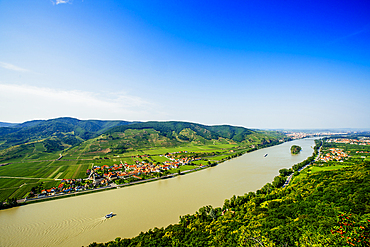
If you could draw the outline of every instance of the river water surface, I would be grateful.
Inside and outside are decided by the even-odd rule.
[[[137,236],[140,232],[156,227],[164,227],[170,224],[178,223],[180,215],[193,214],[202,206],[209,205],[216,207],[222,206],[225,199],[229,199],[234,195],[242,195],[251,191],[255,191],[267,183],[271,182],[281,168],[288,168],[313,154],[314,139],[301,139],[248,153],[242,156],[223,163],[217,166],[181,176],[134,186],[79,196],[32,204],[0,211],[0,246],[85,246],[93,242],[106,242],[119,237],[123,238]],[[291,155],[290,148],[294,144],[302,147],[302,151],[297,155]],[[111,212],[117,215],[107,220],[103,216]],[[264,157],[267,152],[268,156]]]

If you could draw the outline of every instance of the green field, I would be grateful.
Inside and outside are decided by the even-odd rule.
[[[180,169],[180,172],[184,172],[185,171],[194,169],[199,167],[200,166],[185,165],[183,165],[176,169],[170,170],[170,173],[176,174]]]
[[[223,126],[204,126],[190,123],[176,122],[159,123],[159,122],[135,124],[128,127],[120,126],[110,131],[103,132],[104,128],[118,123],[102,122],[88,122],[95,126],[99,124],[102,132],[95,132],[86,125],[74,119],[64,118],[41,123],[42,127],[27,129],[17,129],[19,136],[24,137],[23,141],[18,139],[11,135],[2,136],[7,140],[0,140],[2,148],[0,152],[0,164],[7,164],[0,167],[0,176],[6,178],[0,180],[0,201],[9,198],[22,198],[34,187],[43,182],[46,189],[57,185],[63,179],[87,178],[86,171],[94,166],[111,165],[122,163],[133,164],[137,162],[151,162],[155,163],[169,161],[169,159],[161,155],[168,153],[176,153],[172,156],[177,159],[188,157],[199,157],[203,159],[192,163],[196,166],[207,165],[209,161],[217,161],[229,158],[239,152],[251,150],[250,145],[263,145],[274,142],[275,145],[284,135],[272,132],[267,133],[249,130],[241,127]],[[185,166],[178,168],[182,171],[191,169],[195,166]],[[137,157],[145,154],[147,157]],[[59,160],[60,155],[64,156]],[[44,130],[48,130],[47,135]]]
[[[169,159],[163,156],[162,157],[158,155],[154,156],[151,156],[152,159],[156,162],[162,162],[169,161]]]
[[[309,175],[315,173],[325,171],[329,171],[341,169],[349,166],[350,165],[345,165],[338,163],[340,162],[335,162],[336,164],[325,165],[319,166],[321,165],[312,165],[300,172],[301,173],[297,176],[294,176],[291,182],[293,184],[298,182],[305,178]]]
[[[3,201],[8,198],[13,198],[13,197],[17,198],[21,198],[34,186],[41,180],[37,179],[24,179],[4,178],[0,178],[0,201]]]
[[[217,161],[221,160],[226,159],[232,155],[233,153],[228,154],[230,155],[221,155],[207,158],[212,161]]]
[[[206,155],[213,152],[220,152],[222,155],[206,158],[212,161],[219,160],[226,158],[231,154],[230,150],[235,149],[237,145],[231,144],[212,144],[203,146],[190,144],[185,146],[169,148],[159,147],[152,148],[145,150],[138,150],[116,155],[110,154],[82,153],[90,148],[93,141],[88,141],[77,148],[73,148],[65,151],[61,160],[55,160],[59,156],[58,152],[38,157],[30,155],[27,155],[21,159],[17,158],[6,161],[12,164],[0,167],[0,176],[9,177],[18,177],[16,178],[4,178],[0,179],[0,201],[10,198],[22,198],[35,186],[43,181],[45,188],[50,188],[58,185],[60,182],[53,179],[62,180],[60,179],[87,178],[86,170],[95,165],[101,166],[106,165],[110,166],[121,163],[134,164],[136,160],[140,162],[147,160],[155,163],[160,162],[169,161],[169,159],[163,156],[158,156],[167,153],[171,153],[183,151],[187,151],[189,156],[195,156],[202,153]],[[36,143],[33,148],[43,152],[44,146],[40,143]],[[179,168],[182,171],[194,169],[196,166],[183,166]],[[192,162],[195,165],[204,165],[209,164],[204,160]],[[135,157],[138,155],[143,155],[146,154],[150,157]],[[177,173],[178,169],[174,169],[171,173]],[[23,178],[34,178],[32,179],[21,179]],[[53,158],[54,160],[45,160]],[[40,154],[40,152],[35,153]]]
[[[349,167],[347,165],[343,165],[337,164],[338,165],[326,166],[315,166],[308,168],[306,172],[310,172],[313,173],[323,171],[328,171],[340,169],[345,167]]]

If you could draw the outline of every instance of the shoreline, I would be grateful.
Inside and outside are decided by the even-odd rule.
[[[284,142],[280,142],[272,145],[267,145],[263,147],[254,149],[246,152],[246,149],[240,151],[237,156],[226,159],[221,159],[218,163],[210,165],[204,165],[197,168],[192,169],[183,171],[179,174],[178,173],[174,173],[160,177],[147,179],[143,180],[140,180],[125,184],[117,185],[113,183],[109,186],[97,188],[81,191],[76,191],[72,193],[65,194],[61,194],[39,198],[23,199],[17,200],[17,205],[6,207],[1,208],[0,210],[8,209],[16,207],[23,206],[30,204],[55,200],[82,195],[93,193],[102,192],[113,189],[118,189],[126,187],[133,186],[138,184],[142,184],[160,180],[163,179],[167,179],[188,174],[209,168],[214,167],[229,160],[240,157],[245,154],[270,147],[276,146],[288,142],[295,140],[289,140]],[[301,138],[304,139],[306,138]]]
[[[199,168],[184,171],[179,174],[175,173],[160,177],[142,180],[140,180],[125,184],[109,186],[92,189],[81,191],[77,191],[72,193],[55,195],[42,198],[26,199],[28,200],[22,199],[20,199],[25,201],[19,203],[16,207],[41,202],[55,200],[65,198],[82,195],[94,193],[108,191],[106,190],[118,189],[132,186],[140,184],[143,184],[163,179],[167,179],[191,173],[211,167],[210,165],[206,165]],[[3,208],[6,209],[8,208]]]

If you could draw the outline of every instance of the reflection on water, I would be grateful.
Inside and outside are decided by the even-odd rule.
[[[92,242],[104,242],[113,240],[117,237],[131,237],[155,227],[162,227],[178,222],[180,215],[191,214],[204,205],[222,206],[224,200],[236,195],[242,195],[251,191],[255,191],[268,182],[271,182],[281,168],[288,168],[297,163],[302,161],[312,154],[313,139],[303,139],[256,151],[223,163],[217,166],[193,173],[164,180],[91,194],[28,205],[0,211],[0,246],[76,246],[87,245]],[[303,151],[297,155],[291,155],[290,148],[293,144],[301,146]],[[106,220],[104,216],[112,211],[116,216]],[[264,157],[267,152],[268,156]]]

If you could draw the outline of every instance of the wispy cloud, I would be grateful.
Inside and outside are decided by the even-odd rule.
[[[57,5],[60,4],[72,3],[72,0],[51,0],[52,3]]]
[[[117,119],[136,120],[151,119],[161,114],[155,110],[155,105],[139,97],[130,95],[124,92],[114,92],[96,93],[84,91],[54,89],[43,87],[39,87],[23,85],[0,84],[0,111],[5,119],[9,119],[13,121],[23,121],[27,119],[53,118],[59,116],[72,116],[83,119]]]
[[[23,72],[31,72],[27,69],[25,69],[9,63],[1,62],[0,63],[0,67],[4,68],[5,69],[16,71]]]
[[[370,23],[369,23],[360,30],[349,34],[345,36],[338,38],[328,43],[328,45],[335,43],[340,41],[351,37],[354,36],[370,31]]]

